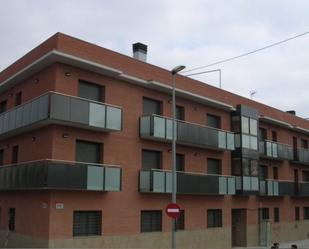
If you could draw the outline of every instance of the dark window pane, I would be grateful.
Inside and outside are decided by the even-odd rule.
[[[267,166],[260,166],[259,171],[259,178],[262,180],[264,180],[268,178],[268,170]]]
[[[300,220],[300,208],[299,207],[295,207],[295,219],[296,221]]]
[[[280,222],[280,213],[279,208],[274,208],[274,221],[275,223]]]
[[[18,163],[18,154],[19,148],[16,144],[16,146],[13,146],[12,151],[12,164]]]
[[[176,224],[177,230],[184,230],[185,228],[185,212],[184,210],[180,210],[180,215],[176,222],[177,222]]]
[[[209,114],[207,114],[207,126],[220,129],[221,127],[221,118],[218,116],[213,115]]]
[[[308,182],[309,180],[309,171],[303,171],[302,173],[303,177],[303,181]]]
[[[154,114],[161,115],[161,102],[159,101],[143,97],[143,114],[146,115]]]
[[[257,160],[250,160],[250,175],[253,176],[257,176],[259,175],[259,171],[258,162]]]
[[[11,231],[15,231],[15,208],[9,208],[8,218],[8,222],[9,230]]]
[[[259,221],[264,220],[270,219],[269,218],[269,209],[267,208],[260,208],[258,209],[259,213]]]
[[[97,163],[101,163],[101,144],[92,142],[89,142],[77,140],[76,143],[76,161],[80,162]]]
[[[162,152],[147,150],[142,150],[142,168],[145,170],[156,169],[160,169],[161,167],[161,162]]]
[[[277,181],[278,177],[278,167],[273,167],[273,179],[276,179]]]
[[[157,232],[162,231],[162,211],[141,211],[141,232]]]
[[[17,106],[21,104],[22,102],[22,92],[18,92],[17,94],[16,92],[15,99],[15,106]]]
[[[176,119],[180,120],[184,120],[184,115],[185,117],[184,112],[184,107],[180,106],[176,106],[176,115],[175,113]]]
[[[303,208],[304,214],[304,219],[308,220],[309,218],[309,207],[305,207]]]
[[[207,210],[207,226],[208,228],[215,227],[222,227],[222,210],[220,209],[211,209]]]
[[[86,236],[101,235],[102,217],[102,212],[100,211],[74,211],[73,226],[73,236]]]
[[[176,171],[184,171],[184,163],[185,165],[184,155],[180,154],[176,154]]]
[[[272,141],[277,142],[277,132],[276,131],[272,131]]]
[[[5,100],[6,101],[2,101],[0,104],[0,113],[2,113],[6,111],[7,109],[7,101]]]
[[[208,158],[207,161],[207,174],[211,174],[220,175],[221,173],[221,160]]]
[[[79,83],[78,96],[83,98],[100,102],[104,102],[104,87],[99,85],[83,81],[80,80]]]
[[[304,148],[308,149],[308,140],[302,139],[301,140],[301,147]]]
[[[4,162],[4,150],[2,150],[4,149],[0,150],[0,166],[2,166]]]
[[[259,139],[262,140],[267,140],[267,130],[263,128],[259,128]]]

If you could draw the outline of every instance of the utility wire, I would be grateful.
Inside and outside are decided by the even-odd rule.
[[[210,64],[194,68],[189,70],[183,71],[183,73],[185,73],[201,69],[212,66],[220,64],[237,59],[243,57],[247,56],[251,54],[256,53],[263,50],[276,46],[289,41],[306,35],[309,34],[309,31],[302,33],[297,35],[280,41],[255,50],[241,54],[237,56],[232,57],[215,62]],[[187,74],[186,76],[188,76]]]

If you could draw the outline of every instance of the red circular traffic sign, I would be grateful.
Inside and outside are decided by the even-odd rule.
[[[172,218],[176,219],[179,218],[180,214],[180,206],[178,204],[174,203],[171,203],[167,205],[165,210],[167,215]]]

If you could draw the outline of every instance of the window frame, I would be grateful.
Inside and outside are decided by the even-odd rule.
[[[156,232],[162,232],[162,210],[141,210],[140,215],[140,231],[141,233]],[[149,224],[145,223],[143,223],[145,218],[146,218],[149,220]],[[150,217],[146,217],[146,214],[150,215]],[[157,219],[159,220],[156,220]]]
[[[73,237],[77,237],[94,236],[101,236],[102,234],[102,211],[100,210],[74,210],[73,213],[73,222],[72,231]],[[85,219],[88,221],[83,224],[81,224],[87,227],[80,228],[78,229],[84,230],[86,231],[76,231],[78,230],[77,225],[81,226],[82,225],[77,223],[77,218],[78,220],[77,213],[82,214],[88,214],[88,216],[84,215],[84,217],[80,216],[79,219]],[[96,223],[97,224],[91,224],[90,218],[97,218]],[[97,232],[89,232],[94,228],[90,226],[97,226]],[[95,216],[93,217],[89,216],[91,215]]]
[[[207,209],[207,228],[214,228],[223,227],[223,214],[222,209]],[[214,217],[211,217],[212,216]]]

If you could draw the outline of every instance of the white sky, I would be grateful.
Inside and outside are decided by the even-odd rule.
[[[309,0],[188,0],[157,0],[153,1],[141,0],[111,0],[0,0],[0,72],[20,57],[55,33],[59,31],[127,55],[132,55],[132,43],[141,42],[148,45],[148,62],[169,69],[180,64],[186,65],[188,69],[208,64],[223,59],[237,55],[304,32],[309,31]],[[204,69],[208,70],[220,68],[222,72],[222,88],[249,98],[249,91],[257,91],[254,99],[283,110],[296,110],[297,114],[305,118],[309,118],[309,73],[308,69],[309,61],[309,35],[303,37],[282,45],[224,64]],[[218,87],[218,73],[196,76],[197,79]]]

